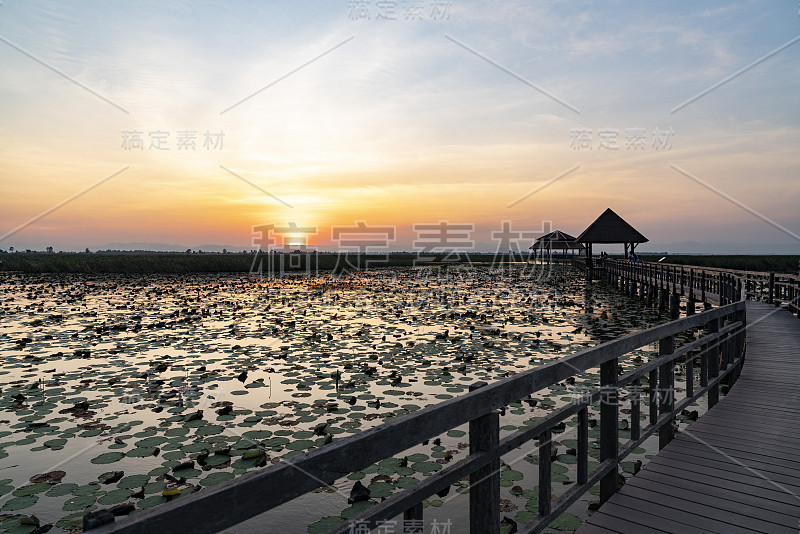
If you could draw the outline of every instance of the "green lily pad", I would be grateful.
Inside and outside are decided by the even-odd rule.
[[[521,524],[525,524],[530,522],[534,520],[537,516],[537,514],[533,512],[527,511],[520,511],[515,515],[514,519],[517,523]]]
[[[127,500],[134,492],[129,489],[117,489],[109,492],[99,498],[98,501],[99,504],[108,505],[112,505],[120,503]]]
[[[416,478],[408,476],[402,476],[397,479],[394,483],[395,486],[402,489],[408,488],[417,484],[421,481]]]
[[[142,458],[156,455],[159,449],[155,447],[138,447],[126,452],[127,456],[132,457]]]
[[[563,513],[548,526],[551,528],[562,531],[574,531],[581,527],[583,521],[575,515],[568,513]]]
[[[167,498],[159,493],[159,494],[144,498],[139,502],[137,506],[141,509],[147,509],[160,504],[167,502]]]
[[[213,467],[221,465],[231,461],[231,457],[227,455],[221,455],[215,454],[209,456],[205,461],[206,464]]]
[[[14,497],[5,502],[5,503],[2,507],[2,511],[14,511],[23,509],[27,508],[36,504],[38,500],[38,495],[26,495],[28,496]]]
[[[161,436],[152,436],[140,440],[135,443],[136,447],[154,447],[160,445],[165,442],[169,440],[167,437]]]
[[[66,495],[72,493],[75,489],[79,487],[78,484],[70,483],[63,483],[51,487],[45,494],[46,496],[51,497],[58,497]]]
[[[125,457],[125,454],[118,452],[107,452],[109,453],[104,453],[92,459],[90,463],[97,464],[107,464],[116,462]]]
[[[84,510],[94,505],[97,499],[95,495],[82,495],[73,497],[64,502],[62,509],[66,511],[71,511]]]
[[[197,429],[196,435],[201,436],[207,436],[220,434],[224,431],[225,427],[220,425],[211,424],[207,424]]]
[[[200,484],[204,486],[213,486],[218,484],[235,478],[235,476],[233,473],[225,472],[216,472],[218,473],[213,473],[207,476],[200,481]]]
[[[121,479],[117,485],[118,488],[123,489],[130,489],[139,488],[147,484],[150,479],[150,475],[131,475]]]
[[[173,472],[173,475],[178,478],[182,477],[187,479],[192,478],[199,476],[202,472],[199,470],[192,468],[185,468]]]
[[[436,462],[428,461],[421,462],[417,462],[409,466],[416,471],[422,473],[429,473],[437,471],[441,469],[442,465]]]
[[[37,494],[46,491],[52,487],[52,485],[45,483],[38,483],[36,484],[28,485],[18,488],[12,492],[12,495],[20,497]]]
[[[392,493],[394,489],[394,485],[390,483],[381,481],[372,483],[367,487],[370,491],[370,497],[373,498],[379,499],[383,497],[388,497]]]
[[[306,450],[314,446],[315,442],[311,440],[304,440],[300,439],[302,440],[297,440],[287,444],[286,447],[288,449],[298,451]]]
[[[83,512],[79,512],[63,517],[56,522],[56,526],[69,532],[73,532],[78,530],[82,528],[83,520]]]

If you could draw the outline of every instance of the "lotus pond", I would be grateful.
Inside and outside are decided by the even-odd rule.
[[[84,513],[105,507],[122,516],[175,500],[463,393],[477,380],[493,382],[575,351],[669,320],[600,283],[587,287],[580,273],[561,265],[537,272],[521,264],[500,270],[480,266],[445,276],[420,268],[377,269],[341,277],[267,279],[249,275],[42,275],[3,273],[0,287],[0,533],[80,532]],[[468,454],[464,426],[231,528],[232,532],[322,532]],[[501,504],[505,531],[535,518],[538,503],[536,450],[534,441],[503,459]],[[501,437],[541,418],[597,384],[597,373],[590,371],[507,406],[501,418]],[[431,532],[430,521],[451,522],[450,532],[467,532],[468,482],[463,481],[425,502],[425,532]],[[553,493],[568,489],[575,479],[576,422],[570,421],[554,433]],[[596,487],[549,528],[554,531],[574,531],[596,501]],[[658,447],[649,442],[622,464],[626,477],[633,473]],[[648,346],[620,364],[629,370],[656,353]],[[370,490],[369,498],[349,505],[347,501],[356,480]],[[596,460],[600,453],[592,440],[589,451]],[[630,437],[624,419],[619,438]],[[592,427],[589,439],[597,439],[600,431]],[[590,416],[596,422],[598,405]]]

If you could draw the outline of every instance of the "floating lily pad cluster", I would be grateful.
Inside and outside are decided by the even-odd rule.
[[[171,276],[4,275],[0,282],[0,344],[4,353],[0,376],[0,530],[27,531],[22,514],[33,514],[65,532],[79,528],[84,512],[106,507],[121,515],[158,505],[221,483],[463,393],[477,380],[493,381],[667,319],[598,284],[587,290],[579,274],[558,266],[546,280],[533,277],[520,267],[500,271],[478,266],[458,276],[439,277],[422,269],[404,268],[366,271],[343,278],[273,279],[235,275]],[[347,519],[393,493],[409,487],[467,454],[465,428],[454,429],[402,457],[389,458],[347,478],[362,482],[372,495],[315,524],[311,531]],[[528,425],[597,384],[597,374],[588,372],[507,406],[501,422],[504,435]],[[535,475],[524,474],[515,463],[502,473],[501,483],[512,500],[535,488]],[[554,476],[568,476],[559,467],[575,464],[565,439],[553,466]],[[620,364],[631,370],[658,352],[651,346]],[[433,508],[447,504],[447,496],[425,501]],[[516,515],[521,524],[529,517],[527,508]],[[47,473],[40,469],[73,458]],[[449,495],[469,490],[465,481]],[[513,496],[515,487],[529,488]]]

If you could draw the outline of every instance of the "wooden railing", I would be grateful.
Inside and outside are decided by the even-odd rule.
[[[632,262],[620,260],[606,259],[604,265],[607,274],[621,277],[626,280],[634,281],[645,284],[696,300],[705,301],[711,298],[721,304],[726,304],[742,299],[741,279],[731,272],[659,263]]]
[[[337,534],[349,532],[352,524],[376,526],[401,514],[407,519],[422,519],[422,501],[469,476],[470,532],[484,534],[499,533],[500,457],[536,440],[539,459],[539,489],[538,516],[519,530],[529,534],[541,531],[593,486],[599,484],[602,503],[617,491],[620,462],[646,439],[657,432],[661,448],[673,438],[673,418],[706,392],[710,407],[718,401],[720,380],[736,381],[744,359],[746,310],[743,300],[617,339],[545,364],[491,384],[475,382],[467,394],[431,406],[239,478],[93,529],[91,533],[143,534],[184,531],[189,521],[192,533],[213,533],[227,528],[408,449],[469,422],[469,456],[451,464],[412,487],[395,494],[328,532]],[[599,368],[599,387],[531,424],[500,439],[498,409],[580,373]],[[577,482],[556,499],[552,501],[551,456],[553,428],[573,418],[577,420]],[[589,406],[600,402],[599,466],[589,470]],[[620,375],[620,359],[628,357],[632,351],[658,343],[658,356],[631,371]],[[619,444],[620,406],[629,406],[631,438]],[[675,365],[685,366],[685,397],[675,398]],[[641,425],[642,404],[650,404],[646,426]],[[692,341],[676,347],[676,336]],[[695,389],[695,378],[699,375],[699,387]],[[694,365],[699,357],[699,371]]]
[[[784,307],[791,313],[800,317],[800,276],[770,272],[747,271],[656,263],[644,263],[607,259],[603,263],[606,273],[613,276],[617,276],[628,282],[632,281],[662,289],[670,293],[686,297],[687,301],[698,300],[702,302],[712,300],[723,305],[743,298],[763,301],[780,307]]]

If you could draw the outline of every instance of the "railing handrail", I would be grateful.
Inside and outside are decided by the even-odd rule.
[[[800,275],[796,275],[791,273],[782,273],[771,271],[754,271],[741,269],[733,269],[685,264],[680,264],[665,262],[645,262],[645,264],[652,265],[661,265],[687,269],[693,269],[696,271],[702,270],[710,272],[723,272],[733,274],[739,276],[745,275],[746,277],[752,275],[768,278],[771,272],[777,277],[781,277],[791,280],[800,280]],[[627,260],[616,258],[608,258],[611,260],[627,263]]]
[[[724,333],[729,336],[744,328],[744,301],[733,303],[615,339],[517,374],[462,395],[405,415],[274,465],[177,500],[169,506],[152,508],[91,531],[96,534],[117,533],[129,534],[165,530],[178,523],[177,518],[192,518],[194,532],[216,532],[271,509],[353,472],[358,471],[468,422],[472,422],[488,416],[498,409],[576,374],[599,366],[607,378],[609,365],[616,369],[618,358],[632,351],[656,342],[661,343],[686,330],[720,323],[726,317],[741,317],[736,330]],[[510,450],[541,435],[549,435],[550,429],[564,419],[580,412],[584,425],[587,407],[600,394],[596,391],[581,403],[567,405],[530,427],[503,439],[499,447],[489,452],[472,451],[467,458],[445,468],[411,488],[402,491],[353,519],[365,518],[374,522],[378,513],[401,512],[454,482],[497,459],[504,449]],[[601,466],[589,474],[584,466],[579,472],[580,494],[570,489],[553,511],[548,500],[540,502],[540,515],[535,522],[543,528],[552,514],[576,499],[588,489],[587,483],[607,480],[611,471],[616,471],[623,456],[614,452],[613,461],[601,457]],[[675,414],[667,410],[649,426],[649,435],[669,422]],[[662,367],[673,367],[672,362],[681,354],[671,350],[662,354]],[[612,379],[606,379],[606,386],[621,387],[621,379],[615,371]],[[709,346],[717,337],[708,337],[705,344]],[[546,492],[540,488],[541,494],[550,494],[549,485]],[[390,519],[391,514],[377,519]]]

